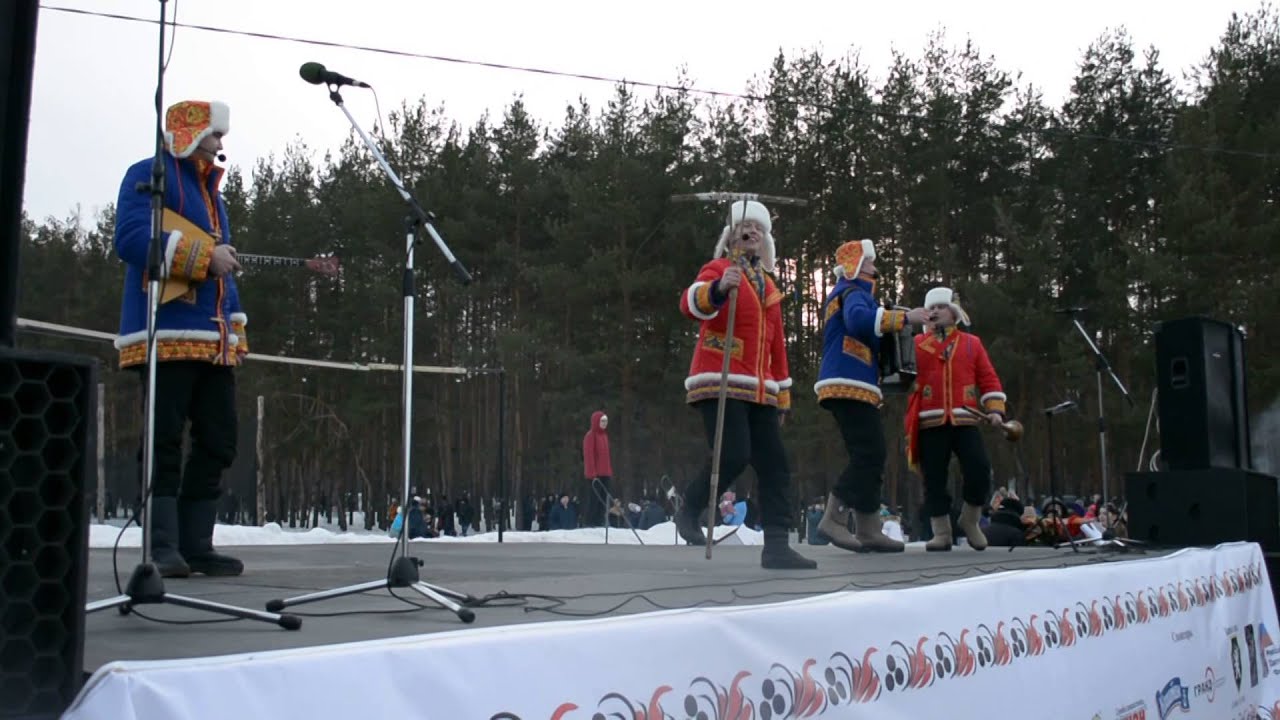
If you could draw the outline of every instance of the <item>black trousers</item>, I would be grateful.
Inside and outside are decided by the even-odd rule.
[[[726,402],[717,498],[728,489],[749,463],[758,475],[762,527],[791,528],[790,500],[790,470],[779,428],[779,413],[776,407],[728,398]],[[686,487],[684,495],[685,510],[693,514],[701,513],[709,504],[711,461],[709,456],[707,462],[699,475]],[[709,448],[714,449],[717,409],[717,399],[708,399],[693,404],[702,417]]]
[[[821,405],[834,415],[850,461],[832,489],[834,495],[857,512],[864,513],[878,512],[882,501],[881,492],[886,455],[884,429],[880,409],[866,402],[843,399],[828,399]]]
[[[931,518],[950,514],[952,499],[949,492],[948,471],[952,454],[958,458],[962,475],[962,496],[965,503],[981,506],[987,504],[990,491],[991,464],[986,452],[979,427],[945,425],[919,431],[920,468],[924,478],[925,492],[925,506]]]
[[[158,363],[156,369],[155,438],[155,470],[153,494],[160,497],[181,497],[188,500],[217,500],[221,494],[220,484],[223,473],[235,460],[237,440],[234,369],[201,361],[169,361]],[[190,451],[183,469],[183,436],[189,420],[190,424]],[[146,373],[144,365],[140,370],[145,414]]]

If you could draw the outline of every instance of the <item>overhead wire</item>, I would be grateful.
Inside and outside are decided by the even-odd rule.
[[[194,23],[179,23],[175,20],[170,25],[199,31],[266,40],[357,51],[399,57],[555,77],[638,87],[755,103],[771,102],[832,112],[840,111],[892,120],[942,125],[961,126],[964,121],[942,120],[922,114],[903,113],[873,108],[838,108],[834,105],[771,95],[758,95],[667,83],[622,78],[580,71],[559,70],[540,67],[424,53],[365,45]],[[1195,151],[1213,154],[1268,160],[1280,159],[1280,154],[1190,143],[1176,143],[1035,126],[1005,119],[1005,127],[1018,132],[1035,135],[1133,146],[1168,151]],[[158,20],[109,12],[42,4],[41,9],[120,21],[157,24]]]

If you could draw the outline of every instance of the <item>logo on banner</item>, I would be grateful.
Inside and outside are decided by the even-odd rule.
[[[1146,720],[1146,703],[1142,699],[1129,705],[1117,709],[1116,714],[1116,720]]]
[[[1184,631],[1171,633],[1171,638],[1173,643],[1176,643],[1192,639],[1194,633],[1190,630],[1186,630]]]
[[[1240,692],[1240,687],[1244,686],[1244,663],[1240,658],[1240,640],[1239,635],[1231,635],[1231,675],[1235,680],[1235,692]]]
[[[1249,657],[1250,673],[1250,687],[1256,687],[1258,683],[1257,652],[1255,640],[1254,627],[1253,623],[1245,626],[1245,640],[1247,652]]]
[[[1274,643],[1266,628],[1265,624],[1258,623],[1258,636],[1259,650],[1261,655],[1263,676],[1265,677],[1280,670],[1280,647]]]
[[[1218,679],[1211,666],[1206,668],[1204,681],[1197,683],[1193,686],[1193,691],[1195,698],[1204,697],[1208,702],[1213,703],[1217,694],[1217,689],[1225,683],[1225,678]]]
[[[1189,711],[1189,689],[1183,686],[1180,677],[1174,677],[1155,695],[1156,707],[1160,720],[1166,720],[1174,709],[1181,708],[1183,712]]]

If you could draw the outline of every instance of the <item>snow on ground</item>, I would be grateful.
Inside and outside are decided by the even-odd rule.
[[[269,523],[264,526],[226,525],[220,524],[215,527],[214,541],[217,546],[346,544],[373,544],[394,542],[394,538],[381,531],[350,530],[345,532],[338,530],[336,525],[306,529],[287,529],[276,523]],[[582,529],[526,532],[506,531],[502,541],[510,543],[606,544],[606,530],[602,528],[580,528]],[[673,545],[678,544],[674,523],[667,521],[648,530],[608,529],[608,544],[638,545]],[[89,548],[111,548],[119,535],[121,524],[91,524]],[[444,537],[433,539],[414,539],[413,543],[473,543],[498,542],[498,533],[494,531],[459,537]],[[745,545],[763,545],[763,534],[743,526],[729,542],[740,542]],[[120,541],[120,547],[137,548],[141,543],[141,530],[135,526],[127,529]],[[901,528],[895,521],[885,522],[885,534],[899,540],[903,539]],[[730,534],[732,527],[720,526],[715,529],[716,538]]]
[[[357,530],[345,532],[320,527],[308,529],[287,529],[274,522],[261,527],[219,524],[215,527],[214,542],[217,546],[341,544],[358,543],[392,543],[395,539],[384,532]],[[556,530],[544,532],[506,531],[502,541],[510,543],[536,543],[605,544],[605,528],[583,528],[575,530]],[[608,543],[638,545],[637,534],[645,545],[677,545],[674,523],[666,522],[648,530],[608,529]],[[119,525],[92,524],[90,528],[89,548],[112,548],[120,532]],[[440,543],[497,542],[498,536],[496,531],[460,537],[443,537],[435,539],[416,539],[410,542]],[[130,526],[120,540],[120,547],[138,548],[141,543],[141,530]],[[743,527],[735,535],[746,545],[762,545],[762,533]],[[715,529],[717,539],[727,534],[733,528],[722,526]]]

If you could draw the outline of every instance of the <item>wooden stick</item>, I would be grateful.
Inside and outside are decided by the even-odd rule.
[[[256,465],[255,494],[256,513],[255,522],[259,527],[264,525],[266,513],[265,502],[263,432],[264,410],[264,396],[260,395],[256,397],[256,427],[255,450]]]
[[[712,468],[710,478],[710,490],[708,503],[706,559],[711,560],[714,541],[713,531],[715,523],[719,481],[724,422],[727,399],[728,379],[734,342],[734,330],[738,292],[738,287],[733,287],[729,293],[728,304],[729,308],[725,336],[724,356],[718,398],[717,416],[713,449]]]
[[[731,202],[753,200],[773,204],[790,205],[803,207],[808,205],[808,200],[805,199],[763,194],[714,191],[708,192],[672,195],[670,199],[675,202],[721,202],[727,200]]]

